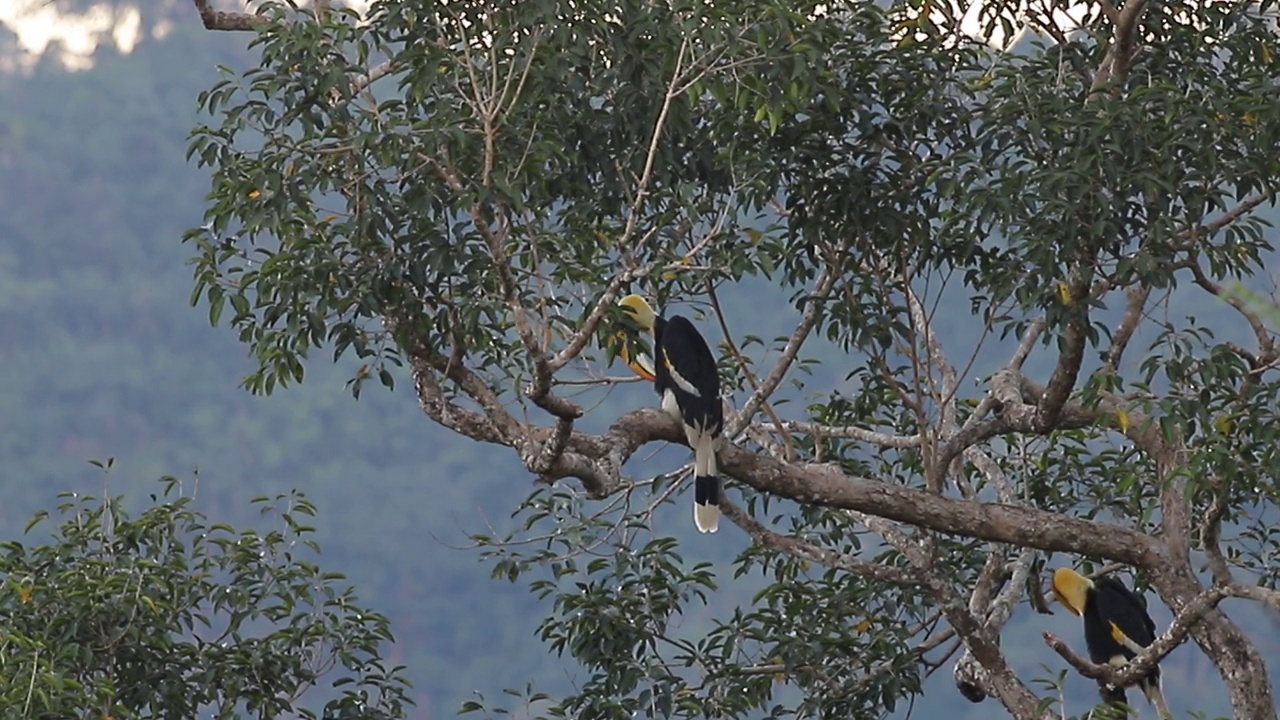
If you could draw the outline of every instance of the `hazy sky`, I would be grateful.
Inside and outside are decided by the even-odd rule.
[[[24,54],[18,58],[5,58],[5,65],[15,62],[20,66],[32,64],[53,42],[61,45],[60,60],[71,69],[86,69],[92,65],[91,55],[101,42],[112,42],[124,52],[130,51],[141,38],[141,16],[135,8],[127,8],[114,12],[104,6],[99,6],[84,15],[64,15],[42,0],[11,0],[0,4],[0,22],[14,31],[18,38],[18,43]],[[165,28],[156,28],[157,33],[165,33]]]

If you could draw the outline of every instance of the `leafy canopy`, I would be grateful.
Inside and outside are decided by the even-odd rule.
[[[342,576],[326,572],[305,557],[319,552],[306,522],[316,508],[298,494],[255,500],[275,529],[260,533],[212,523],[191,507],[191,497],[177,497],[181,485],[169,477],[160,496],[133,518],[121,499],[66,495],[54,514],[40,513],[28,523],[28,532],[58,521],[45,544],[29,545],[11,540],[0,545],[0,609],[4,630],[0,643],[0,703],[25,718],[109,717],[118,719],[152,717],[179,718],[212,717],[403,718],[407,686],[398,668],[385,665],[381,653],[392,638],[386,618],[361,606],[352,591],[339,585]]]
[[[1024,601],[1046,611],[1039,578],[1045,562],[1122,562],[1181,614],[1178,633],[1147,665],[1191,636],[1219,667],[1236,715],[1275,710],[1261,654],[1215,602],[1233,594],[1277,605],[1275,553],[1277,350],[1267,323],[1223,283],[1260,277],[1274,248],[1264,232],[1280,169],[1272,3],[1100,2],[1033,8],[992,1],[977,16],[985,31],[1030,22],[1017,51],[994,49],[958,31],[967,3],[533,1],[520,3],[375,1],[366,14],[260,2],[252,19],[262,67],[220,80],[199,99],[211,122],[194,130],[189,153],[213,171],[206,226],[188,234],[195,250],[195,301],[236,329],[259,363],[245,384],[258,393],[301,379],[312,351],[353,352],[363,360],[351,389],[406,363],[427,417],[472,439],[512,448],[543,481],[580,480],[538,490],[519,510],[523,531],[483,539],[508,579],[537,568],[532,588],[552,603],[541,637],[588,668],[591,678],[565,699],[529,698],[553,717],[847,717],[891,711],[951,656],[959,690],[975,702],[991,696],[1019,718],[1053,713],[1011,666],[998,634]],[[732,410],[719,465],[743,493],[724,510],[753,540],[733,565],[760,592],[691,633],[674,619],[700,610],[720,577],[704,564],[689,564],[652,521],[673,493],[672,478],[636,479],[622,466],[646,443],[683,437],[660,413],[591,405],[612,385],[598,341],[614,332],[616,298],[636,289],[667,302],[706,300],[703,328],[723,335],[721,366]],[[1132,683],[1141,670],[1091,669],[1055,645],[1077,669]],[[1192,548],[1213,560],[1212,590],[1191,565]]]

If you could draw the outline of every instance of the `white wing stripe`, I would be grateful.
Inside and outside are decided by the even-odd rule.
[[[701,397],[699,390],[679,373],[671,362],[664,357],[665,361],[671,377],[680,389],[696,397]]]

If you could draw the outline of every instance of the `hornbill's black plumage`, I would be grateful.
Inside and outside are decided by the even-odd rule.
[[[721,485],[716,466],[715,445],[723,427],[723,414],[716,361],[705,340],[688,319],[678,315],[666,318],[657,315],[644,298],[638,295],[629,295],[620,301],[641,328],[652,334],[654,359],[651,368],[643,355],[628,353],[624,358],[636,373],[654,382],[655,389],[662,398],[662,409],[682,421],[689,444],[695,452],[695,494],[694,517],[697,528],[704,533],[718,531]]]
[[[1059,568],[1054,572],[1053,589],[1058,599],[1072,612],[1084,619],[1086,645],[1091,659],[1096,664],[1122,665],[1132,659],[1155,640],[1155,625],[1147,611],[1145,598],[1129,589],[1115,577],[1105,576],[1093,581],[1068,568]],[[1160,670],[1157,665],[1149,673],[1138,680],[1137,685],[1163,718],[1170,718],[1168,707],[1161,691]]]

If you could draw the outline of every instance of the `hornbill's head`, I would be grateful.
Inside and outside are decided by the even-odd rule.
[[[1054,593],[1065,607],[1077,616],[1083,615],[1088,592],[1094,588],[1094,584],[1091,580],[1068,568],[1058,568],[1054,573],[1052,584]]]
[[[630,349],[631,340],[625,331],[618,331],[617,336],[621,343],[619,354],[635,374],[646,380],[654,381],[656,372],[652,362],[644,353],[632,353]],[[631,294],[621,299],[619,303],[628,313],[639,327],[648,332],[652,333],[656,323],[657,315],[649,304],[641,295]]]
[[[652,332],[655,326],[657,315],[645,298],[637,294],[631,294],[624,297],[618,303],[624,307],[643,330]]]

